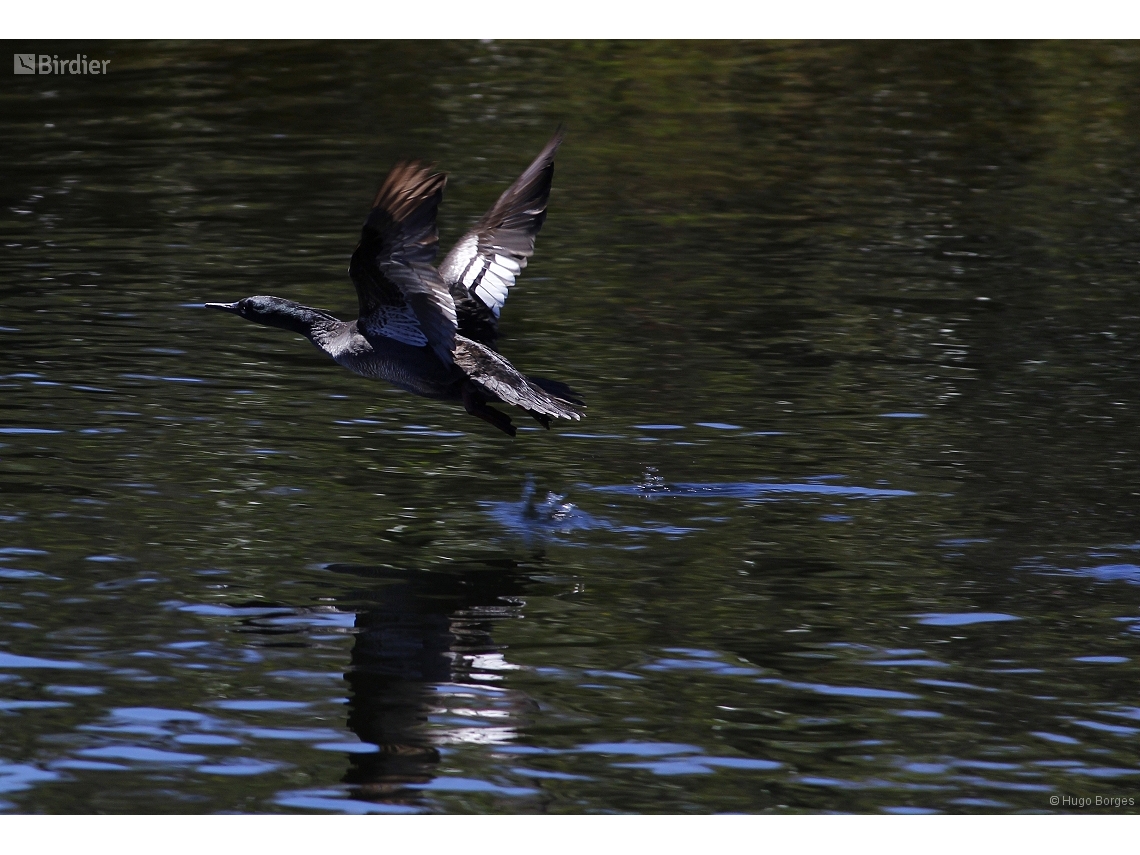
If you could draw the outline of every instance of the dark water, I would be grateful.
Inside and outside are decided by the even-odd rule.
[[[1140,48],[1136,44],[471,44],[16,44],[7,49],[110,58],[107,77],[8,76],[2,91],[0,319],[0,797],[9,812],[524,812],[1067,811],[1050,798],[1125,799],[1104,809],[1128,811],[1140,794]],[[445,247],[519,173],[560,121],[567,125],[546,229],[503,315],[502,351],[524,370],[569,381],[589,400],[587,420],[508,439],[456,408],[416,398],[339,370],[298,337],[201,310],[200,303],[271,292],[350,316],[356,304],[345,267],[373,191],[398,156],[431,157],[452,174],[440,220]]]

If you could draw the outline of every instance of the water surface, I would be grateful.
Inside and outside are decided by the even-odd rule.
[[[38,45],[36,51],[111,58],[106,78],[11,76],[2,94],[0,325],[0,807],[11,812],[1052,812],[1051,797],[1134,798],[1140,773],[1140,302],[1140,51],[1135,44],[544,44],[474,43]],[[562,121],[567,126],[548,217],[533,259],[503,312],[501,350],[523,370],[571,382],[589,401],[584,422],[522,429],[513,442],[455,407],[422,400],[342,371],[297,337],[203,310],[201,303],[269,292],[350,316],[356,304],[345,267],[373,192],[395,158],[430,157],[452,174],[439,220],[445,248],[498,196]]]

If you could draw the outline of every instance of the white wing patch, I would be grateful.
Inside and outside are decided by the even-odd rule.
[[[390,306],[380,307],[362,321],[363,331],[366,335],[381,335],[412,346],[425,346],[429,342],[423,332],[418,319],[411,307],[406,305],[398,308]]]
[[[490,268],[492,272],[496,272],[498,275],[508,277],[512,280],[521,272],[521,267],[526,263],[524,258],[521,265],[510,257],[496,254]]]
[[[441,274],[446,282],[458,281],[467,271],[471,263],[478,254],[478,238],[474,235],[467,235],[456,245],[448,255],[440,269]]]
[[[518,260],[509,256],[488,253],[475,256],[471,261],[462,279],[462,283],[490,309],[498,317],[507,297],[509,288],[514,285],[516,278],[526,263],[526,258]]]

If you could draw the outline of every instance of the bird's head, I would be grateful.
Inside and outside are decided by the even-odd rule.
[[[234,303],[205,303],[206,307],[230,312],[253,322],[269,326],[291,330],[307,336],[311,333],[314,325],[324,319],[335,320],[323,312],[303,306],[295,302],[272,296],[258,295],[244,298]]]

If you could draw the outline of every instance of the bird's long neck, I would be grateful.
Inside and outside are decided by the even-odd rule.
[[[264,325],[290,330],[313,340],[315,335],[319,337],[335,326],[342,324],[340,320],[325,312],[290,301],[278,299],[269,311],[264,311],[249,319]]]

